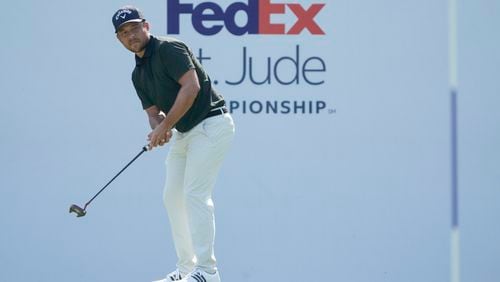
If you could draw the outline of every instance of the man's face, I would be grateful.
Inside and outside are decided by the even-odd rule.
[[[143,51],[149,39],[149,24],[146,22],[131,22],[122,25],[118,30],[117,37],[124,46],[126,48],[132,52],[137,53]]]

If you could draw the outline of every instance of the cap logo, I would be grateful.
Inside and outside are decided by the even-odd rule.
[[[120,18],[125,19],[127,16],[127,14],[132,14],[132,11],[127,9],[128,10],[122,10],[118,12],[115,18],[115,20],[118,20]]]

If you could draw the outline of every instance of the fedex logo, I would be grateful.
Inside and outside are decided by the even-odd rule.
[[[297,35],[306,30],[315,35],[324,35],[325,33],[317,23],[315,17],[325,5],[317,3],[306,7],[296,3],[272,3],[271,0],[247,0],[247,3],[241,2],[235,2],[229,5],[225,10],[214,2],[205,2],[195,5],[191,3],[180,3],[180,0],[167,0],[167,32],[170,34],[179,34],[180,30],[180,14],[191,14],[191,21],[194,28],[198,33],[205,35],[213,35],[218,33],[225,27],[231,33],[235,35],[254,34]],[[271,23],[271,16],[274,14],[286,14],[288,8],[296,17],[296,21],[290,28],[283,23]],[[247,21],[243,26],[239,26],[236,22],[236,15],[238,12],[245,13],[247,17]]]

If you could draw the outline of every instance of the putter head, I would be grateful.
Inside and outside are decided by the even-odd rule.
[[[80,207],[74,204],[72,205],[71,205],[69,209],[69,213],[75,212],[74,213],[78,216],[76,217],[81,217],[86,215],[86,211]]]

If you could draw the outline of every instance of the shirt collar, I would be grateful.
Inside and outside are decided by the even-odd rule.
[[[136,55],[135,54],[136,65],[141,65],[145,63],[151,55],[153,51],[155,45],[158,40],[153,36],[151,34],[150,39],[146,45],[145,50],[144,56],[141,58]]]

